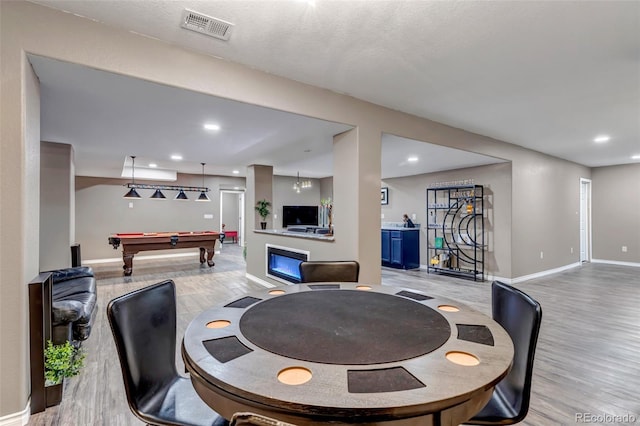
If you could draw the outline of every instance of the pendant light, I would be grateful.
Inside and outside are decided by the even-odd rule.
[[[151,195],[150,199],[157,200],[166,200],[166,198],[164,194],[162,193],[160,189],[156,189],[152,196]]]
[[[303,189],[306,189],[311,188],[312,185],[310,180],[306,180],[301,182],[300,179],[299,172],[297,172],[297,180],[294,184],[292,189],[298,193],[302,192],[299,190]]]
[[[141,198],[134,187],[132,187],[124,196],[125,199],[139,199]],[[136,156],[131,156],[132,160],[132,185],[135,185],[135,160]]]
[[[211,201],[204,190],[200,193],[200,194],[196,201],[203,202],[209,202]],[[204,169],[205,163],[201,163],[202,167],[202,186],[204,189]]]
[[[183,189],[180,189],[179,192],[174,199],[177,200],[188,200],[188,198],[186,194]]]

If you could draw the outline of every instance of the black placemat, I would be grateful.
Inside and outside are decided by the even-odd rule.
[[[493,336],[491,330],[487,327],[483,325],[456,324],[458,332],[458,339],[493,346],[494,342]]]
[[[247,296],[242,298],[225,305],[225,307],[241,308],[245,308],[263,299],[256,298],[249,296]]]
[[[227,337],[203,341],[203,344],[209,353],[217,360],[222,363],[225,363],[251,352],[253,351],[246,346],[235,336],[229,336]]]
[[[401,391],[426,387],[423,383],[401,366],[391,368],[367,370],[348,370],[347,374],[348,382],[348,393],[373,393]]]
[[[397,293],[395,294],[397,295],[410,298],[416,300],[421,301],[433,299],[433,297],[417,293],[404,290]]]

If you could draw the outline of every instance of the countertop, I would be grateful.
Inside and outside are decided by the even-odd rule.
[[[278,235],[288,237],[300,238],[317,240],[324,241],[334,241],[334,236],[329,236],[322,234],[309,233],[301,232],[294,232],[288,231],[281,229],[268,229],[264,230],[260,229],[256,229],[254,232],[263,234]]]

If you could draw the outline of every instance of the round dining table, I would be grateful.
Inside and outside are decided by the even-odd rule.
[[[196,392],[207,404],[227,419],[237,412],[252,412],[297,425],[341,424],[430,425],[457,425],[471,418],[490,400],[495,385],[509,372],[514,352],[512,341],[504,329],[490,317],[453,300],[433,297],[414,289],[356,283],[314,283],[284,286],[252,292],[206,310],[191,321],[183,338],[182,355]]]

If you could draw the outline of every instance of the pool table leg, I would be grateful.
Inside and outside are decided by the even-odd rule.
[[[212,248],[206,249],[204,247],[200,247],[200,260],[201,264],[205,262],[205,250],[207,253],[207,265],[212,268],[215,264],[212,259],[214,255],[215,242],[214,241],[214,245]]]
[[[124,263],[123,268],[125,277],[126,276],[130,276],[132,273],[132,263],[134,255],[135,254],[123,253],[123,259]]]

